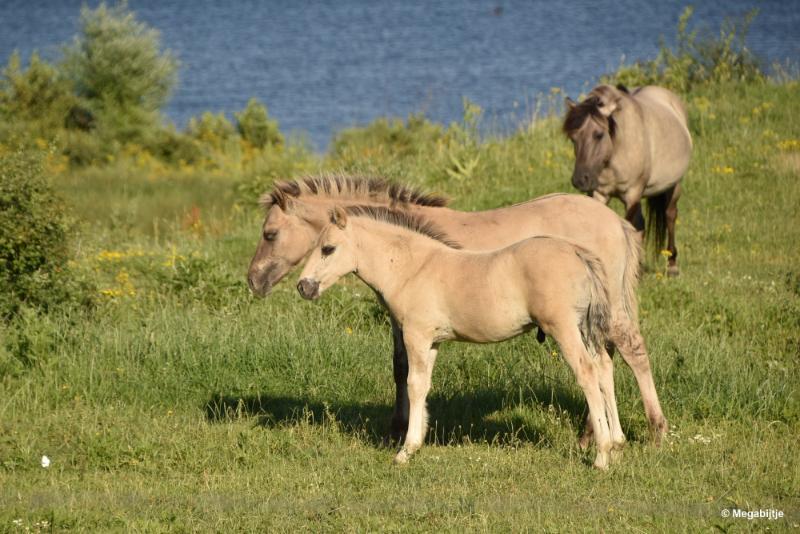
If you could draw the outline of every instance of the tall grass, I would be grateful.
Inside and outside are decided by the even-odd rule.
[[[46,167],[77,225],[71,243],[72,268],[91,279],[94,310],[60,306],[45,313],[30,308],[0,330],[0,530],[252,531],[257,530],[604,530],[677,531],[799,528],[800,522],[800,445],[800,268],[800,183],[800,87],[796,81],[716,80],[693,84],[685,94],[696,148],[681,198],[677,238],[681,253],[681,277],[666,279],[662,261],[648,260],[639,294],[643,329],[670,432],[661,448],[650,445],[637,386],[625,363],[616,362],[616,383],[623,429],[629,440],[622,461],[605,474],[590,469],[592,454],[577,447],[586,405],[555,345],[525,336],[498,345],[445,344],[434,369],[428,444],[405,469],[390,466],[392,450],[384,444],[394,398],[388,318],[369,290],[354,278],[333,288],[318,303],[303,302],[294,292],[291,274],[266,301],[252,298],[243,277],[259,236],[262,215],[254,200],[275,179],[331,169],[381,174],[451,195],[457,209],[483,209],[569,189],[572,154],[557,117],[542,118],[507,137],[480,137],[480,110],[467,101],[463,123],[444,127],[417,117],[341,133],[330,154],[315,156],[298,144],[258,151],[214,116],[173,139],[176,155],[187,137],[204,138],[198,161],[165,161],[141,145],[128,145],[99,165],[71,168],[56,156]],[[785,517],[777,521],[725,518],[723,510],[781,509]],[[206,152],[211,134],[227,149]]]

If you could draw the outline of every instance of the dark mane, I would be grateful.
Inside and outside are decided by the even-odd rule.
[[[322,196],[359,201],[385,202],[391,205],[402,204],[410,204],[431,207],[441,207],[447,205],[447,198],[424,192],[414,187],[386,181],[382,178],[331,174],[327,175],[309,176],[295,180],[275,182],[273,190],[263,195],[259,201],[263,208],[268,209],[274,204],[284,207],[286,198],[298,198],[302,196]]]
[[[452,240],[442,231],[427,219],[402,211],[383,206],[354,205],[344,208],[348,214],[358,217],[364,217],[402,227],[423,235],[440,242],[451,248],[458,249],[462,248],[460,244]]]
[[[602,93],[607,92],[605,87],[602,86],[595,89],[581,102],[571,107],[568,111],[562,127],[563,132],[568,136],[580,129],[588,118],[594,118],[608,130],[609,134],[612,138],[615,136],[617,124],[613,117],[606,117],[601,113],[599,108],[603,105],[600,97],[597,93]],[[627,94],[629,90],[620,84],[617,89]]]
[[[564,133],[568,135],[580,129],[588,117],[593,117],[601,121],[605,120],[599,110],[600,99],[595,96],[591,96],[569,109],[564,121],[563,128]]]

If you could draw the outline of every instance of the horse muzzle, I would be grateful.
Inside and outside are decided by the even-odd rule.
[[[250,273],[247,278],[248,286],[253,295],[260,298],[265,298],[271,292],[272,286],[266,278],[267,277],[259,277]]]
[[[313,300],[319,297],[319,282],[317,281],[306,278],[300,280],[297,286],[298,291],[302,297],[308,300]]]
[[[590,179],[589,173],[582,171],[576,171],[572,177],[572,184],[575,188],[584,193],[591,193],[595,188],[594,180]]]

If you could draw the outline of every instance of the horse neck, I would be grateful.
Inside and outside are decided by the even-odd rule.
[[[359,217],[353,217],[349,219],[355,241],[357,259],[356,275],[385,298],[388,302],[413,278],[423,273],[429,257],[451,250],[446,245],[410,230],[387,223]]]

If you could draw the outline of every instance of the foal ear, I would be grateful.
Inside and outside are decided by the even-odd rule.
[[[569,97],[565,97],[565,104],[568,110],[569,111],[570,111],[576,107],[577,107],[577,103],[574,101]]]
[[[347,214],[345,210],[340,206],[336,206],[331,212],[330,222],[334,224],[341,229],[345,229],[347,224]]]

